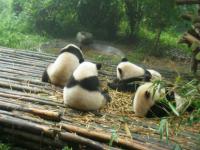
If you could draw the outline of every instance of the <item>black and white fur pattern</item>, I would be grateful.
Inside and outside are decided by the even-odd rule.
[[[68,80],[71,76],[73,72],[78,66],[80,63],[84,61],[83,54],[80,48],[77,46],[73,44],[70,44],[65,47],[61,49],[59,56],[57,58],[54,63],[49,64],[47,68],[44,72],[42,76],[42,81],[45,82],[49,82],[55,85],[59,86],[64,87]]]
[[[154,85],[154,84],[150,82],[146,82],[148,83],[145,83],[138,88],[135,94],[133,102],[133,111],[134,111],[136,116],[143,117],[161,117],[168,116],[172,111],[168,104],[164,103],[160,101],[162,98],[166,98],[167,100],[172,102],[175,101],[176,106],[176,110],[178,113],[182,113],[183,109],[186,108],[187,100],[181,97],[176,93],[173,91],[168,91],[164,88],[160,88],[160,85]]]
[[[162,77],[160,73],[154,70],[150,69],[148,69],[146,70],[141,67],[138,66],[130,62],[125,58],[123,58],[121,63],[118,64],[117,68],[116,72],[117,70],[117,78],[121,81],[139,81],[143,80],[146,81],[159,80],[157,79],[161,80]]]
[[[147,81],[145,82],[156,80],[161,80],[162,77],[160,73],[156,71],[151,69],[147,69],[147,70],[134,64],[130,62],[125,58],[123,58],[121,62],[117,65],[116,74],[117,72],[117,77],[112,83],[108,83],[108,86],[113,89],[117,89],[119,91],[128,92],[126,91],[135,92],[139,86],[138,80],[139,81]]]
[[[77,68],[74,72],[66,86],[64,88],[63,96],[64,100],[64,104],[68,105],[68,106],[79,110],[88,111],[92,111],[97,110],[104,106],[108,100],[109,101],[111,99],[108,93],[104,93],[100,91],[98,76],[98,71],[101,67],[102,66],[89,62],[82,62]]]

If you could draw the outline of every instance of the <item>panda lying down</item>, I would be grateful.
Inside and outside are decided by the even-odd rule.
[[[135,92],[139,85],[138,81],[143,81],[147,82],[155,80],[161,80],[162,78],[161,74],[158,72],[154,70],[150,69],[145,69],[130,62],[129,62],[127,58],[123,58],[119,64],[117,66],[116,70],[117,78],[112,82],[107,85],[112,89],[116,89],[119,91],[128,92],[126,91]]]
[[[176,110],[179,114],[180,113],[186,108],[188,111],[192,111],[193,110],[192,106],[189,106],[187,100],[181,97],[177,94],[173,92],[169,92],[163,88],[160,88],[160,85],[154,85],[153,83],[149,82],[147,82],[139,87],[136,92],[133,101],[133,111],[134,111],[136,116],[143,117],[161,117],[168,116],[172,111],[168,104],[166,104],[160,101],[160,99],[165,98],[169,101],[175,101],[176,106]]]

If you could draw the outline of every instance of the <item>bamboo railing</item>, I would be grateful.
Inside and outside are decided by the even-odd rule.
[[[91,113],[81,112],[74,110],[63,105],[62,94],[62,89],[41,81],[42,72],[49,63],[55,61],[55,56],[48,54],[36,52],[32,52],[23,50],[15,50],[1,47],[0,50],[0,140],[13,143],[28,149],[61,149],[67,145],[76,149],[127,149],[158,150],[173,149],[177,142],[183,149],[199,149],[199,142],[198,138],[199,134],[194,128],[185,129],[176,136],[171,136],[168,144],[165,140],[160,140],[160,136],[158,130],[158,119],[148,119],[133,117],[127,117],[123,114],[119,115],[102,112],[100,117]],[[102,71],[100,73],[100,78],[102,82],[115,76],[114,71],[116,66],[112,64],[108,64],[104,63]],[[171,78],[173,72],[163,71],[165,72],[164,76]],[[121,118],[126,117],[125,121]]]

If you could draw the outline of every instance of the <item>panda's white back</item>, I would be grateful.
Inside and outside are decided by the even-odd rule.
[[[132,63],[128,62],[122,62],[118,64],[117,69],[117,78],[121,80],[128,79],[134,77],[136,77],[144,75],[144,69]],[[119,67],[122,71],[122,77],[119,71]]]
[[[89,110],[97,110],[99,109],[106,104],[106,101],[103,95],[98,91],[89,91],[84,89],[79,86],[73,86],[75,87],[69,88],[65,87],[63,92],[64,104],[65,104],[73,108],[79,109],[80,110],[84,110],[88,111]]]
[[[65,85],[67,81],[70,77],[75,69],[76,69],[79,64],[79,62],[78,58],[74,55],[70,53],[66,52],[61,54],[60,54],[53,64],[48,67],[47,71],[49,75],[49,77],[51,81],[51,83],[56,84],[54,85],[59,85],[63,86]]]

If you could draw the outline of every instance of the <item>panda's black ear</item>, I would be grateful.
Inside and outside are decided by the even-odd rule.
[[[82,45],[79,46],[80,50],[84,50],[83,49]]]
[[[85,61],[83,60],[85,59],[81,58],[79,59],[79,63],[81,63]]]
[[[174,101],[175,99],[175,92],[173,91],[166,90],[165,94],[166,92],[166,99],[169,101]]]
[[[98,63],[96,64],[97,70],[100,70],[102,66],[102,64],[100,63]]]
[[[118,68],[118,70],[121,76],[122,76],[122,69],[120,68]]]
[[[145,91],[145,98],[148,99],[150,98],[150,92],[149,91]]]
[[[129,60],[125,57],[121,59],[121,62],[127,62]]]

